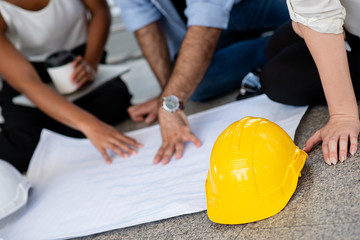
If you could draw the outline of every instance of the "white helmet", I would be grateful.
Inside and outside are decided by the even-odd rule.
[[[0,159],[0,220],[3,219],[13,213],[20,208],[27,202],[28,192],[30,185],[29,181],[22,175],[20,173],[17,169],[7,162]]]

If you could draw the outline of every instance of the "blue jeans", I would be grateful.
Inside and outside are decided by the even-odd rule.
[[[274,30],[279,26],[289,20],[289,15],[285,0],[243,0],[239,3],[234,5],[231,11],[228,28],[223,31],[220,37],[215,54],[209,67],[203,79],[191,97],[192,101],[204,101],[210,98],[228,93],[235,89],[240,88],[242,79],[246,74],[254,69],[262,67],[266,61],[265,50],[269,37],[265,37],[259,36],[264,32]]]

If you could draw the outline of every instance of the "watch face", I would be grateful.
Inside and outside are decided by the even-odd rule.
[[[174,112],[179,109],[179,100],[176,96],[172,95],[169,96],[164,98],[163,106],[165,110],[169,111],[170,112]]]

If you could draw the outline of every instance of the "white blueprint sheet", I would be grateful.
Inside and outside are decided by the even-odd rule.
[[[158,125],[130,132],[126,134],[135,138],[144,145],[137,155],[125,159],[115,155],[113,165],[106,165],[101,156],[88,140],[67,138],[49,131],[43,131],[40,142],[32,159],[28,173],[28,177],[33,186],[26,210],[13,222],[0,231],[0,238],[9,239],[51,239],[77,237],[177,216],[206,210],[206,201],[204,184],[209,166],[209,160],[212,147],[219,134],[230,124],[246,116],[264,117],[278,124],[286,130],[292,138],[299,123],[307,107],[296,107],[283,105],[270,100],[264,95],[253,98],[231,103],[190,116],[189,120],[193,131],[203,143],[202,147],[198,149],[193,144],[187,143],[183,158],[179,160],[173,160],[167,165],[153,165],[152,160],[162,142]]]

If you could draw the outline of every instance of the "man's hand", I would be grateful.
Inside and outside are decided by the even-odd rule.
[[[159,98],[155,98],[148,101],[138,105],[132,106],[130,106],[127,110],[131,118],[134,122],[138,122],[143,121],[147,124],[150,124],[157,120],[157,114],[159,106],[158,107],[159,102]]]
[[[184,102],[189,98],[199,84],[211,62],[218,40],[222,30],[217,28],[213,28],[200,26],[190,26],[184,39],[173,71],[168,83],[165,88],[160,98],[172,95],[175,95]],[[176,159],[181,158],[184,150],[184,142],[191,141],[198,147],[202,146],[200,140],[192,133],[186,116],[183,111],[178,110],[172,114],[161,108],[158,109],[158,117],[161,129],[162,139],[162,145],[154,159],[155,164],[161,162],[166,165],[174,154]]]
[[[347,158],[348,149],[351,155],[353,155],[357,152],[358,144],[358,138],[360,130],[360,122],[358,117],[338,115],[339,116],[332,116],[327,124],[323,128],[319,130],[310,138],[307,141],[304,148],[304,151],[309,152],[316,143],[322,141],[322,149],[323,155],[325,162],[329,165],[336,164],[339,159],[342,162],[346,160]],[[350,141],[350,147],[348,148],[348,144]]]
[[[191,141],[195,146],[200,147],[202,144],[200,140],[193,134],[190,128],[188,121],[184,112],[180,110],[173,113],[170,113],[160,107],[158,114],[159,122],[161,127],[162,141],[162,145],[158,151],[154,159],[154,164],[161,162],[166,165],[174,154],[176,159],[181,159],[184,149],[184,142]]]

